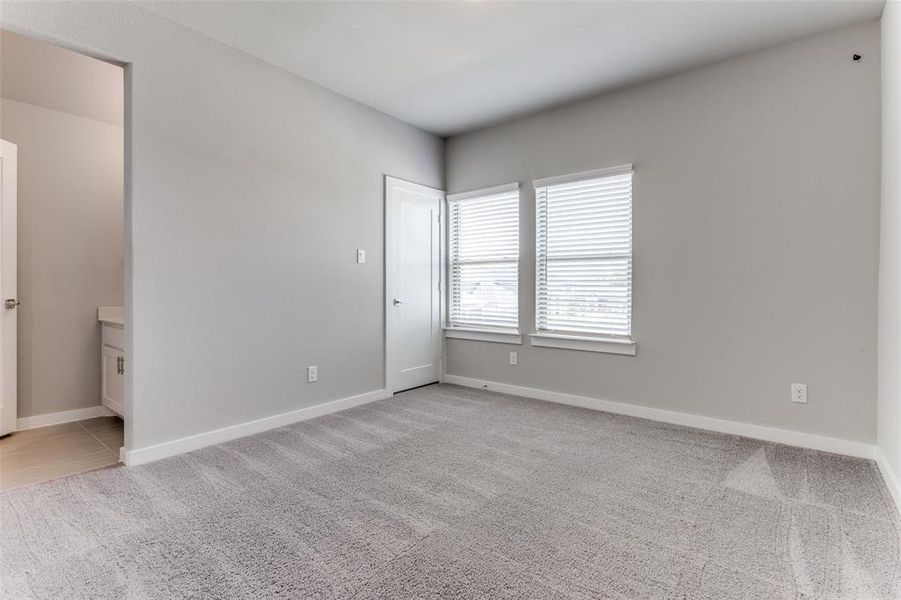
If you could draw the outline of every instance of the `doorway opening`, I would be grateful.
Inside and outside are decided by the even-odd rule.
[[[0,326],[2,373],[0,405],[0,491],[119,463],[125,440],[125,371],[128,367],[125,352],[125,246],[125,69],[121,66],[3,29],[0,33],[0,138],[2,142],[0,217],[0,251],[2,255]]]

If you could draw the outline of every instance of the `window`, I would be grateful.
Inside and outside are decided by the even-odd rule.
[[[536,197],[536,334],[532,344],[634,354],[634,346],[631,342],[632,216],[632,166],[626,165],[609,169],[535,181]],[[587,343],[602,338],[608,347],[593,347]],[[566,338],[579,341],[575,346],[562,343]],[[616,347],[617,343],[631,346],[631,350]]]
[[[456,328],[485,330],[518,334],[519,193],[518,183],[472,192],[448,196],[449,218],[449,336],[454,337],[450,332]]]

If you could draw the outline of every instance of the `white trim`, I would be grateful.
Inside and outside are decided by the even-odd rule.
[[[638,405],[556,392],[453,375],[445,375],[445,382],[469,387],[478,388],[529,398],[635,417],[784,444],[874,460],[877,448],[872,444],[795,431],[750,424]]]
[[[442,330],[447,321],[448,305],[448,245],[448,227],[449,215],[446,192],[442,203],[441,201],[439,230],[440,240],[439,267],[439,326]],[[443,383],[443,379],[446,369],[446,338],[441,334],[439,342],[439,383]]]
[[[17,431],[25,430],[78,421],[108,415],[106,409],[100,405],[90,407],[63,411],[19,418],[17,420]]]
[[[543,333],[530,334],[531,345],[538,347],[558,348],[585,351],[636,356],[636,345],[634,341],[609,338],[595,338],[584,336],[577,336]]]
[[[519,181],[513,183],[505,184],[478,189],[459,193],[447,194],[446,198],[448,202],[453,202],[477,197],[481,197],[504,193],[514,191],[519,191],[520,187]]]
[[[625,163],[627,164],[618,165],[600,169],[585,171],[564,175],[554,176],[537,179],[532,180],[533,187],[538,188],[561,184],[626,174],[633,172],[633,163]]]
[[[3,299],[17,299],[17,247],[18,175],[17,164],[18,150],[16,145],[0,138],[0,202],[0,291]],[[0,436],[10,433],[18,427],[18,381],[17,377],[18,353],[17,335],[20,310],[0,308]]]
[[[128,466],[139,465],[269,430],[344,410],[386,398],[390,395],[383,389],[381,389],[304,408],[177,439],[141,448],[124,450],[123,462]]]
[[[522,344],[522,337],[519,331],[502,331],[486,329],[453,327],[445,327],[444,332],[446,338],[502,343],[519,345]]]
[[[901,514],[901,482],[891,466],[887,458],[881,448],[877,446],[875,459],[887,487],[894,501],[896,510]]]

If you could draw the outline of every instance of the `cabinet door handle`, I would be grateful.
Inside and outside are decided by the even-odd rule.
[[[121,375],[124,374],[124,357],[120,356],[118,357],[117,358],[117,374]]]

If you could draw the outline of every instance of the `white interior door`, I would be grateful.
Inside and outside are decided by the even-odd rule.
[[[17,213],[17,147],[13,144],[0,139],[0,301],[2,305],[0,309],[0,436],[16,430],[17,410]]]
[[[391,393],[439,381],[441,369],[441,214],[445,196],[445,192],[386,176],[386,389]]]

